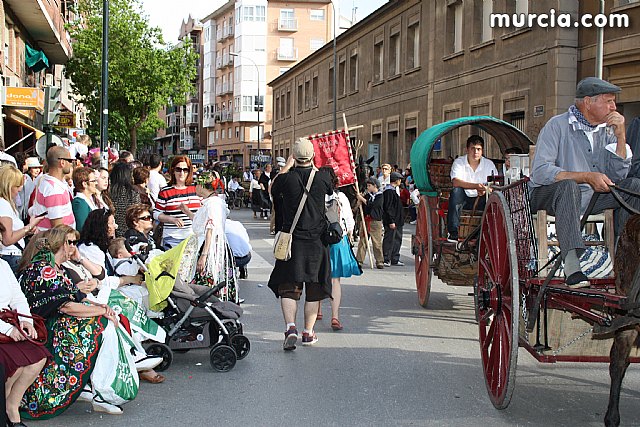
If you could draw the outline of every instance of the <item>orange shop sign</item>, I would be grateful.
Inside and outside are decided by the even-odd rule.
[[[31,108],[39,110],[44,110],[44,91],[37,88],[27,87],[7,87],[4,87],[3,105],[8,107]]]

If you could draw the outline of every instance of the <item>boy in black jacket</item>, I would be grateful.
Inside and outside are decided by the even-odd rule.
[[[383,227],[382,223],[383,211],[383,195],[381,190],[379,181],[372,177],[367,180],[367,199],[358,193],[359,202],[364,204],[364,212],[369,222],[369,235],[371,238],[371,242],[373,254],[378,269],[384,269],[384,262],[382,242],[382,233]],[[359,264],[362,265],[366,256],[366,249],[367,243],[364,237],[364,233],[361,229],[356,259]]]
[[[384,266],[389,266],[393,265],[402,266],[405,264],[400,261],[400,249],[402,242],[402,233],[404,222],[404,217],[403,206],[396,189],[401,183],[403,178],[401,174],[394,172],[390,174],[390,184],[383,190],[383,217],[384,235],[383,244]]]

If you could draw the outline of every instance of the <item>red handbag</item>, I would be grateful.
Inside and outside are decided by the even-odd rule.
[[[25,339],[37,345],[44,345],[47,341],[47,337],[48,333],[45,324],[44,318],[37,315],[26,315],[18,313],[16,310],[3,309],[0,313],[0,320],[10,324],[20,332]],[[37,338],[35,339],[31,338],[20,326],[20,317],[33,319],[33,326],[37,333]],[[11,343],[15,342],[14,339],[7,335],[0,333],[0,344]]]

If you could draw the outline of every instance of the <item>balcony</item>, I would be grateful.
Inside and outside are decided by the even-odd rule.
[[[293,32],[298,31],[298,20],[294,18],[281,18],[279,19],[278,20],[278,31]]]
[[[222,86],[220,94],[223,95],[230,94],[228,93],[233,93],[233,83],[223,83]]]
[[[231,37],[233,37],[234,33],[234,29],[233,26],[229,26],[229,27],[223,29],[223,31],[222,38],[225,39]]]
[[[232,122],[233,120],[233,112],[231,111],[223,111],[220,113],[220,122]]]
[[[31,39],[38,41],[38,47],[43,50],[47,57],[55,64],[65,64],[72,55],[72,50],[65,27],[65,22],[60,12],[60,7],[52,5],[53,2],[44,2],[37,0],[6,0],[4,9],[10,8],[19,22],[25,27]]]
[[[278,61],[297,61],[298,57],[298,49],[296,48],[288,48],[284,49],[282,48],[278,48],[276,52],[276,57]]]

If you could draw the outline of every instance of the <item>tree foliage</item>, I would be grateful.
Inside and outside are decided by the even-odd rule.
[[[109,0],[109,61],[108,65],[109,141],[119,141],[123,147],[135,153],[138,143],[138,134],[141,130],[147,136],[163,124],[156,114],[163,106],[173,102],[177,104],[184,103],[189,93],[193,92],[193,80],[196,75],[197,56],[190,43],[169,46],[164,44],[160,28],[150,28],[147,17],[142,14],[139,0]],[[71,79],[73,91],[88,110],[91,123],[89,131],[91,135],[99,135],[101,92],[102,30],[102,0],[80,0],[79,9],[81,19],[71,24],[70,29],[74,54],[68,63],[66,69],[67,76]]]

